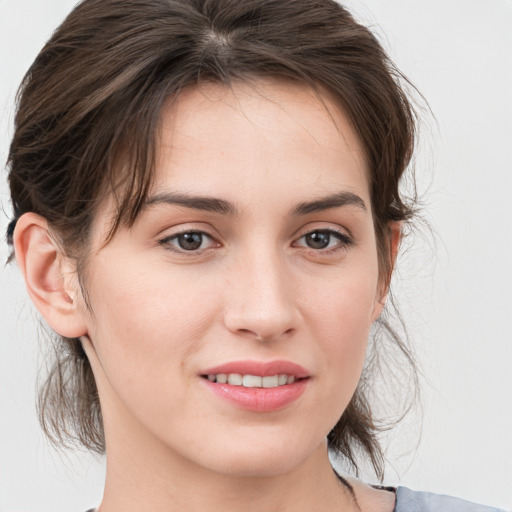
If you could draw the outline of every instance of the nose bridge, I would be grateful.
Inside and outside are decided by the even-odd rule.
[[[289,275],[289,269],[286,259],[274,245],[261,243],[256,247],[249,248],[241,254],[233,268],[232,277],[230,284],[231,292],[226,306],[225,319],[226,325],[230,330],[264,339],[272,339],[291,332],[296,328],[297,312],[293,298],[292,288],[293,283]]]

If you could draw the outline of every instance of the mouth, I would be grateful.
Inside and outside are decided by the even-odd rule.
[[[287,361],[258,362],[252,361],[238,361],[211,368],[201,373],[200,376],[209,390],[218,396],[239,408],[256,412],[269,412],[281,409],[295,401],[304,393],[311,378],[308,372],[300,366]]]
[[[214,374],[202,375],[202,377],[214,383],[227,384],[234,386],[241,386],[247,388],[261,388],[270,389],[292,384],[299,380],[303,380],[308,377],[302,378],[298,378],[294,375],[284,374],[278,374],[270,376],[265,376],[246,374],[232,373],[228,374],[224,373]]]

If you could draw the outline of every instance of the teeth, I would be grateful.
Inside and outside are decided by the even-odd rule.
[[[247,387],[248,388],[272,388],[294,383],[296,380],[295,376],[283,374],[263,377],[252,375],[243,375],[234,373],[232,374],[211,374],[207,376],[209,381],[223,384],[227,383],[231,385]]]
[[[244,375],[242,379],[242,383],[243,387],[261,387],[262,385],[262,377],[250,375]]]
[[[243,383],[243,379],[242,375],[238,374],[229,374],[227,380],[229,385],[241,386]]]
[[[274,376],[266,376],[262,378],[262,387],[267,388],[277,387],[278,385],[278,376],[276,375]]]

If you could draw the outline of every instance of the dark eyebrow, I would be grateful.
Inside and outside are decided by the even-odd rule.
[[[144,205],[145,207],[161,203],[182,206],[188,208],[222,214],[235,215],[237,214],[237,209],[234,204],[224,200],[212,197],[204,196],[194,196],[181,193],[159,193],[147,199]]]
[[[349,205],[358,207],[365,211],[367,210],[365,203],[361,197],[351,192],[342,192],[323,197],[318,199],[306,202],[300,203],[294,208],[293,213],[295,215],[305,215],[330,209]]]

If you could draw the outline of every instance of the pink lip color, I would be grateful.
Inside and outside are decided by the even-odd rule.
[[[271,376],[281,374],[294,375],[297,379],[309,377],[308,371],[299,365],[288,361],[280,360],[276,360],[267,362],[263,362],[246,360],[247,361],[234,361],[207,369],[200,374],[204,375],[237,373],[243,375]]]
[[[207,369],[202,375],[237,373],[243,375],[271,376],[282,374],[292,375],[299,379],[295,383],[271,388],[248,388],[228,384],[214,383],[206,379],[202,380],[210,391],[224,399],[243,409],[258,412],[270,412],[279,410],[299,398],[305,390],[309,380],[309,373],[301,366],[285,361],[274,361],[266,363],[253,361],[238,361]]]

